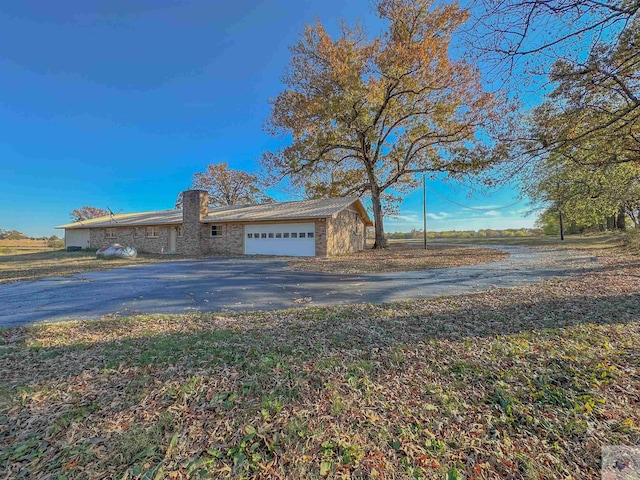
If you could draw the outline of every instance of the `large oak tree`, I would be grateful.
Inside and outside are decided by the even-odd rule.
[[[290,137],[290,145],[263,155],[262,164],[277,177],[289,177],[293,183],[306,187],[314,196],[347,195],[370,196],[375,223],[375,247],[384,247],[383,204],[418,187],[419,174],[443,172],[457,177],[487,168],[492,159],[487,137],[505,114],[503,101],[482,88],[478,68],[464,61],[451,59],[448,52],[453,34],[469,16],[456,5],[434,5],[430,0],[379,0],[376,5],[378,15],[387,25],[387,29],[376,37],[369,37],[363,27],[343,24],[339,36],[332,38],[319,21],[306,27],[298,43],[291,48],[292,59],[283,79],[286,88],[272,102],[272,111],[266,126],[272,134]]]

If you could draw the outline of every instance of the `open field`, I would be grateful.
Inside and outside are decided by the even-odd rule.
[[[34,280],[42,278],[61,276],[67,276],[90,271],[105,270],[125,266],[163,261],[176,260],[182,257],[162,255],[139,254],[137,258],[131,259],[97,259],[94,251],[67,252],[63,250],[7,255],[0,255],[0,284],[19,281]]]
[[[368,304],[259,313],[136,317],[3,330],[0,337],[0,477],[103,478],[441,478],[507,479],[599,478],[599,457],[602,444],[640,444],[640,258],[600,253],[600,265],[591,273],[508,290],[496,289],[480,294],[380,305]]]
[[[619,249],[624,248],[623,238],[631,238],[633,234],[628,235],[607,233],[608,234],[572,235],[566,235],[564,241],[560,240],[559,236],[552,236],[544,235],[536,236],[481,238],[483,237],[463,238],[440,238],[428,239],[428,244],[436,245],[439,244],[466,244],[489,245],[511,245],[551,247],[579,249],[596,249],[600,250],[607,249]],[[422,240],[410,240],[410,242],[418,243],[422,246]],[[399,242],[407,242],[407,240],[391,240],[390,243]]]
[[[314,271],[332,273],[351,274],[407,271],[454,267],[466,265],[474,265],[496,261],[506,258],[508,254],[499,250],[477,247],[433,245],[425,251],[422,245],[414,242],[399,241],[390,243],[389,248],[382,250],[375,250],[369,249],[349,255],[326,258],[302,258],[291,261],[288,268],[294,270]]]
[[[18,247],[0,246],[0,262],[2,256],[13,255],[28,254],[46,252],[52,252],[60,250],[56,248],[44,247]]]

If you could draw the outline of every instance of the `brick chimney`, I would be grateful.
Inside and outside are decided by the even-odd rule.
[[[201,221],[208,215],[208,205],[209,197],[207,191],[201,190],[188,190],[183,192],[182,197],[183,219],[183,224],[182,253],[190,255],[197,255],[202,253],[201,248],[203,233],[203,229]]]

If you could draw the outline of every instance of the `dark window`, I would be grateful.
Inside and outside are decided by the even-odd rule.
[[[268,236],[268,238],[274,238],[274,233],[269,233]]]
[[[289,238],[289,233],[283,233],[283,238]]]
[[[306,233],[305,232],[301,232],[300,234],[299,232],[299,238],[304,238],[306,237]]]
[[[308,238],[314,238],[314,232],[308,232],[307,235]]]
[[[261,238],[267,238],[267,234],[265,233],[261,233]]]
[[[298,233],[295,232],[291,233],[291,238],[297,238],[297,234]]]
[[[253,238],[253,234],[252,233],[248,233],[247,236],[247,238]]]
[[[222,235],[222,226],[218,225],[212,225],[211,228],[211,236],[213,237]]]
[[[276,233],[275,236],[277,238],[282,238],[282,233]]]

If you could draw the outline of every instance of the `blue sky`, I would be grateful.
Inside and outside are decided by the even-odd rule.
[[[279,81],[290,58],[288,47],[295,43],[305,24],[319,18],[331,32],[342,17],[351,22],[359,16],[372,23],[368,1],[338,0],[207,1],[195,0],[132,0],[53,2],[31,1],[3,2],[0,11],[0,147],[0,229],[16,229],[32,236],[62,235],[52,227],[68,222],[70,210],[86,205],[127,212],[172,208],[177,194],[189,186],[192,174],[203,170],[208,163],[228,162],[231,168],[253,171],[262,152],[279,144],[262,129],[269,112],[268,100],[284,88]],[[468,197],[466,188],[429,180],[429,230],[531,227],[536,216],[524,217],[525,203],[499,209],[516,201],[516,192],[505,189],[493,195]],[[385,221],[387,232],[422,227],[422,194],[419,190],[404,199],[399,218]],[[269,193],[281,200],[287,199],[277,190]],[[485,210],[465,209],[455,203]]]

